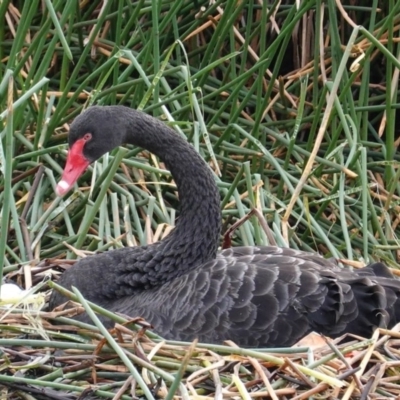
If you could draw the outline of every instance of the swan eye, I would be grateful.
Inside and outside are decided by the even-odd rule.
[[[83,140],[86,142],[91,140],[92,139],[92,135],[91,133],[87,133],[83,136]]]

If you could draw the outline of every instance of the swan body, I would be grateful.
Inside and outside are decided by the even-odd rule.
[[[325,259],[317,254],[271,246],[237,247],[218,252],[221,217],[218,192],[211,171],[194,149],[163,123],[143,113],[122,106],[90,107],[72,123],[69,138],[70,150],[63,176],[57,188],[58,195],[66,193],[89,164],[111,149],[123,143],[131,143],[145,148],[159,156],[171,171],[178,188],[180,199],[180,216],[176,227],[164,240],[148,246],[131,247],[110,251],[82,259],[61,276],[59,283],[68,288],[75,285],[88,300],[108,309],[134,317],[141,316],[154,325],[155,331],[167,339],[190,341],[197,337],[202,342],[219,343],[229,339],[242,346],[255,347],[290,346],[312,330],[335,338],[347,332],[369,337],[375,327],[391,327],[400,320],[400,283],[382,263],[376,263],[356,271],[340,268],[334,261]],[[49,305],[52,309],[67,300],[54,290]],[[89,316],[82,314],[76,318],[87,321]]]

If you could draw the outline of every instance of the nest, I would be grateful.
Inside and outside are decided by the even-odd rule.
[[[6,308],[1,310],[1,371],[0,378],[1,398],[14,399],[134,399],[138,398],[157,399],[241,399],[264,398],[297,400],[310,398],[373,399],[399,398],[400,394],[399,374],[400,362],[400,340],[399,325],[390,330],[377,329],[370,340],[349,335],[332,341],[312,333],[292,348],[268,349],[248,349],[240,348],[230,341],[221,345],[165,341],[151,331],[151,326],[140,318],[128,321],[121,317],[112,329],[107,330],[94,315],[94,325],[89,325],[70,318],[83,310],[95,315],[84,298],[81,304],[75,303],[73,308],[50,313],[38,310],[37,304],[24,303],[22,308]]]

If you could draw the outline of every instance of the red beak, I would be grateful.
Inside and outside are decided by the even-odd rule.
[[[66,164],[61,179],[57,185],[56,189],[56,193],[58,196],[62,196],[67,193],[87,168],[90,164],[90,163],[83,154],[83,148],[86,142],[84,139],[80,139],[75,142],[71,148],[68,153]]]

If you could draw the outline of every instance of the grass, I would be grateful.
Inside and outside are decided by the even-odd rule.
[[[28,287],[43,280],[48,271],[35,269],[47,258],[50,265],[62,265],[86,252],[100,251],[130,245],[141,245],[163,238],[176,223],[178,200],[170,175],[156,159],[140,149],[129,148],[117,150],[96,163],[79,182],[80,188],[63,199],[56,198],[54,191],[65,161],[68,123],[90,104],[122,104],[141,109],[163,120],[188,139],[213,168],[221,194],[224,231],[255,208],[266,218],[277,245],[318,252],[357,267],[378,259],[397,269],[400,255],[399,236],[399,185],[397,117],[399,107],[399,2],[371,0],[324,2],[315,0],[291,2],[285,1],[154,1],[24,1],[3,0],[0,4],[0,116],[0,209],[1,215],[0,270]],[[233,233],[233,245],[268,244],[270,240],[253,215]],[[57,268],[49,270],[56,277]]]

